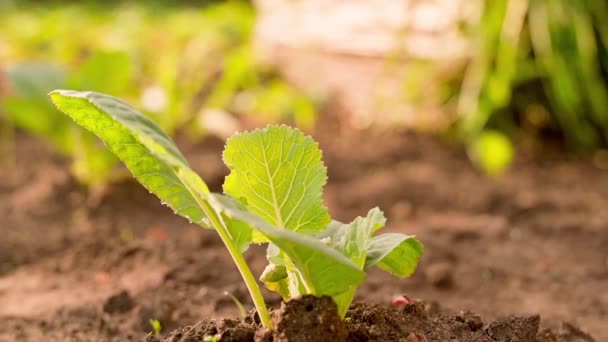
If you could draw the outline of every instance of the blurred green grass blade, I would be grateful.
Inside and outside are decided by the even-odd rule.
[[[526,96],[521,90],[540,84],[542,88],[541,96],[535,96],[533,105],[545,106],[550,114],[552,128],[558,127],[567,142],[573,147],[591,147],[608,143],[608,37],[608,2],[601,0],[561,1],[527,0],[484,1],[482,15],[476,31],[476,44],[481,47],[474,55],[465,75],[458,104],[458,111],[462,118],[461,127],[465,139],[470,142],[487,127],[505,130],[505,118],[514,127],[520,124],[520,113],[516,110],[526,103],[515,103]]]

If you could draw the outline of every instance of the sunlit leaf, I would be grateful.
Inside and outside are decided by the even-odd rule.
[[[209,201],[215,209],[234,220],[248,223],[253,229],[258,231],[279,248],[281,252],[288,256],[295,267],[296,271],[301,277],[309,293],[316,295],[334,295],[345,291],[350,287],[361,283],[364,277],[364,272],[357,267],[353,262],[336,250],[325,245],[316,238],[273,226],[258,216],[247,211],[239,202],[228,196],[216,194],[209,194]]]
[[[125,164],[139,182],[143,184],[148,190],[156,195],[176,212],[194,222],[201,223],[205,216],[203,211],[184,182],[189,182],[193,186],[208,192],[207,188],[203,181],[190,169],[188,164],[173,142],[162,130],[157,124],[125,103],[113,97],[93,92],[80,92],[64,90],[60,90],[49,93],[57,108],[71,117],[77,123],[93,133],[101,139],[111,151],[115,153]]]
[[[409,276],[415,271],[423,252],[423,245],[412,236],[396,233],[388,233],[377,236],[373,239],[369,247],[367,254],[367,258],[365,262],[365,271],[375,265],[388,272],[396,276],[405,277]]]
[[[243,200],[247,208],[274,226],[306,234],[320,231],[328,225],[331,219],[321,200],[322,189],[326,181],[326,169],[321,160],[321,153],[316,143],[310,136],[306,136],[299,130],[284,126],[270,126],[256,131],[237,134],[228,140],[223,156],[225,162],[231,171],[224,184],[224,191],[232,196]]]

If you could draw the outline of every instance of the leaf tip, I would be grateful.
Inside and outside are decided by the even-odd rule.
[[[61,96],[61,93],[65,90],[58,89],[57,89],[50,91],[47,95],[50,97],[53,102],[55,102],[55,99],[60,96]]]

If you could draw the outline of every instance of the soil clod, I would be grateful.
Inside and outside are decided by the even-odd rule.
[[[135,306],[135,302],[127,291],[124,290],[108,298],[104,304],[103,307],[104,312],[111,314],[124,313],[129,311]]]
[[[300,298],[292,300],[282,304],[281,309],[273,316],[274,324],[273,342],[306,342],[323,341],[342,342],[346,340],[348,333],[344,323],[339,316],[337,307],[333,300],[329,296],[318,297],[307,295]]]
[[[496,321],[490,324],[486,330],[487,335],[497,342],[518,342],[535,341],[540,327],[540,315],[532,315],[534,316],[522,317],[512,317]]]

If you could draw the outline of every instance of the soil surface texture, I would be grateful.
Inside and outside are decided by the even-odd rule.
[[[533,156],[521,152],[513,168],[500,178],[486,178],[470,165],[463,150],[442,143],[435,139],[406,132],[358,133],[327,124],[314,135],[323,151],[329,178],[324,200],[335,220],[349,221],[378,205],[389,219],[386,230],[416,235],[425,246],[425,254],[415,275],[405,280],[374,269],[358,292],[345,322],[335,319],[331,301],[307,298],[283,305],[277,295],[265,291],[267,302],[274,309],[275,331],[261,330],[254,314],[239,320],[239,312],[226,290],[251,309],[252,305],[245,287],[215,232],[199,229],[173,213],[132,179],[87,193],[69,176],[69,162],[41,141],[18,133],[15,155],[3,157],[0,176],[0,341],[204,341],[219,333],[222,341],[318,341],[317,336],[330,336],[333,341],[587,341],[608,341],[608,172],[594,167],[590,161],[556,152]],[[180,139],[177,144],[214,191],[219,191],[227,171],[220,159],[224,141],[209,138],[197,143]],[[254,246],[245,255],[256,275],[265,267],[265,250]],[[416,299],[416,304],[390,306],[401,296]],[[158,337],[153,334],[152,321],[157,320],[162,328]]]

